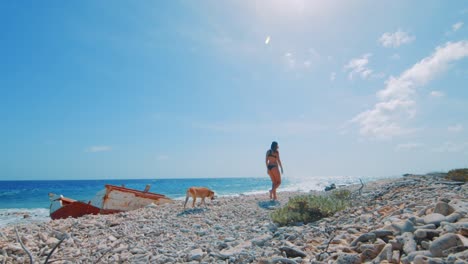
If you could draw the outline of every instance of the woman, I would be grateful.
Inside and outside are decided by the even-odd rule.
[[[283,173],[283,169],[278,150],[278,143],[274,141],[273,143],[272,141],[271,147],[266,153],[266,160],[267,172],[270,177],[272,181],[272,188],[269,192],[271,201],[272,200],[277,200],[277,196],[276,191],[279,186],[281,183],[281,175]],[[279,168],[281,168],[281,174],[280,173]]]

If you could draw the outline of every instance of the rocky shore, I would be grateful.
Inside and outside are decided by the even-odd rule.
[[[0,263],[30,263],[30,257],[36,263],[99,263],[344,263],[468,263],[468,185],[460,182],[447,181],[440,174],[426,175],[410,175],[403,178],[367,183],[357,195],[359,186],[349,186],[356,193],[352,207],[313,223],[281,227],[271,221],[270,214],[274,208],[269,207],[268,194],[220,198],[208,203],[207,208],[183,209],[183,201],[111,215],[87,216],[80,218],[10,226],[0,229]],[[288,198],[305,193],[281,192],[279,196],[281,205],[286,205]]]

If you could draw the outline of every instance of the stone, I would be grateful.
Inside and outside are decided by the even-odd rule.
[[[403,234],[402,237],[404,241],[403,248],[403,252],[407,253],[405,254],[409,254],[412,252],[416,251],[417,244],[416,244],[413,233],[409,232],[407,232]]]
[[[433,213],[437,213],[442,215],[447,216],[451,214],[455,211],[455,209],[447,203],[441,201],[437,203],[433,212]]]
[[[415,251],[409,254],[405,257],[401,259],[401,263],[406,264],[414,263],[413,262],[415,257],[418,256],[425,256],[432,257],[431,252],[429,251]]]
[[[430,244],[430,242],[425,240],[424,240],[420,242],[421,248],[425,250],[429,250]]]
[[[415,229],[414,225],[411,221],[407,220],[403,221],[397,222],[392,223],[392,227],[396,229],[398,232],[398,234],[401,234],[407,232],[413,232]]]
[[[272,259],[271,262],[272,263],[274,264],[275,263],[293,264],[297,264],[297,262],[291,259],[280,257],[276,257]]]
[[[447,216],[446,217],[446,221],[450,223],[454,223],[456,222],[462,217],[460,213],[456,212],[455,212]]]
[[[418,255],[414,258],[413,263],[416,264],[445,264],[445,262],[443,260],[422,255]]]
[[[53,237],[49,237],[45,243],[50,247],[52,248],[60,241],[57,238]]]
[[[373,233],[364,233],[358,237],[353,241],[351,242],[350,246],[354,247],[355,246],[359,243],[357,242],[363,242],[374,241],[376,239],[376,235]]]
[[[463,243],[459,237],[455,234],[451,233],[448,233],[438,238],[432,242],[429,248],[429,250],[434,257],[446,257],[443,252],[448,249],[454,247],[463,245]]]
[[[269,235],[265,235],[257,237],[250,241],[253,243],[251,244],[261,247],[265,246],[266,243],[272,239],[273,238]]]
[[[383,243],[375,243],[373,244],[361,244],[358,249],[359,250],[356,251],[361,252],[361,260],[365,261],[366,260],[371,260],[377,257],[382,250],[385,246],[387,244]]]
[[[372,263],[380,263],[384,261],[391,261],[392,259],[393,252],[392,249],[392,245],[390,244],[386,244],[382,250],[377,257],[372,260]]]
[[[201,261],[204,255],[204,253],[201,248],[196,248],[198,249],[191,250],[189,254],[189,261]]]
[[[359,255],[358,254],[354,254],[342,253],[338,255],[338,257],[334,263],[337,264],[359,264],[361,263],[361,259]]]
[[[394,232],[392,230],[384,229],[381,229],[377,230],[371,231],[371,233],[374,233],[377,238],[382,238],[390,236],[393,236]]]
[[[459,231],[459,234],[463,236],[468,237],[468,228],[465,227],[461,227]]]
[[[298,249],[290,247],[284,246],[282,247],[281,247],[278,249],[282,252],[286,252],[285,253],[288,258],[292,258],[299,257],[303,258],[307,256],[304,252]]]
[[[446,221],[446,217],[444,215],[436,213],[432,213],[432,214],[427,215],[423,217],[425,224],[433,224],[436,226],[440,226],[440,224],[442,221]]]
[[[400,251],[398,250],[393,250],[392,254],[392,258],[390,262],[393,263],[400,263]]]
[[[427,225],[422,225],[416,226],[416,229],[437,229],[437,227],[433,224],[429,224]]]
[[[418,239],[426,239],[424,238],[431,239],[431,241],[434,237],[438,237],[439,236],[441,232],[440,230],[428,229],[417,229],[414,233],[414,237]]]

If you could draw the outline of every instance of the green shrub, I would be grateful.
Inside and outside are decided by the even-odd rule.
[[[319,220],[325,217],[331,216],[338,211],[342,210],[348,206],[348,201],[345,200],[350,196],[350,192],[338,191],[328,196],[310,195],[303,195],[291,198],[285,206],[276,210],[271,214],[272,220],[282,226],[300,222],[305,224]]]
[[[336,189],[331,192],[331,197],[337,199],[341,200],[345,200],[349,199],[351,195],[351,191],[347,189]]]
[[[467,182],[468,180],[468,169],[466,168],[462,169],[458,169],[450,170],[447,174],[446,178],[450,180],[457,181]]]

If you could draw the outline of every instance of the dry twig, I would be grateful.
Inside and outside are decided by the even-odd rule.
[[[358,190],[359,195],[361,195],[361,192],[364,186],[364,184],[361,179],[359,179],[361,183],[361,186]]]
[[[31,264],[35,263],[33,262],[33,258],[31,253],[26,247],[23,243],[19,236],[18,231],[16,226],[15,225],[15,230],[17,239],[21,246],[25,251],[28,255],[30,260],[30,264]]]
[[[57,249],[60,244],[69,236],[65,234],[60,240],[53,248],[49,253],[44,263],[45,264],[49,263],[49,259],[52,255],[55,250],[56,249]]]

